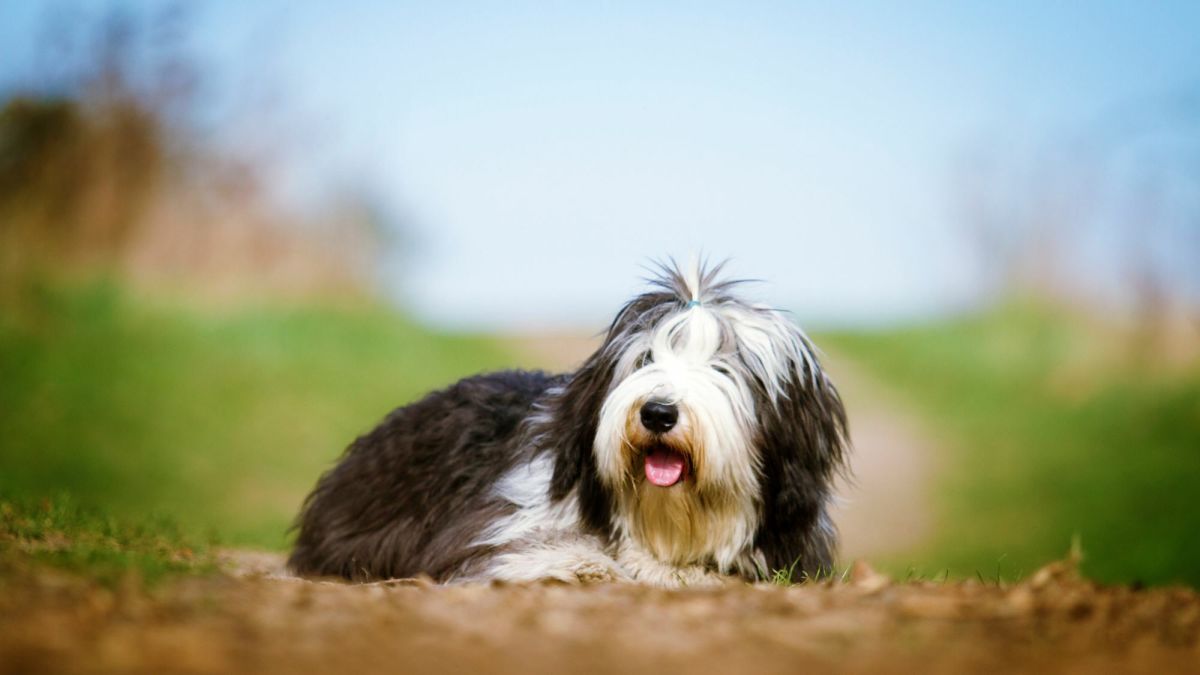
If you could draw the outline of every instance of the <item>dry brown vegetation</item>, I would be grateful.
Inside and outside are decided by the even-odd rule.
[[[176,11],[159,17],[137,17],[114,13],[99,23],[79,26],[61,17],[47,28],[64,42],[83,41],[82,54],[53,56],[67,75],[31,74],[32,86],[12,92],[0,106],[0,289],[10,293],[31,281],[102,273],[138,283],[141,287],[166,288],[202,297],[343,295],[371,290],[375,281],[379,215],[361,195],[347,193],[330,206],[300,215],[282,207],[272,193],[264,158],[212,142],[195,121],[201,70],[174,47],[187,26]]]

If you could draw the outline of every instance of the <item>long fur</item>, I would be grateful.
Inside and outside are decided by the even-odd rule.
[[[355,441],[335,467],[321,478],[296,521],[299,533],[289,564],[296,573],[366,580],[427,574],[439,581],[494,579],[631,580],[664,586],[716,583],[729,574],[756,580],[779,568],[795,568],[812,575],[832,566],[837,538],[828,514],[833,475],[844,467],[848,442],[844,408],[805,334],[777,310],[743,301],[734,294],[738,282],[719,280],[720,267],[683,270],[663,265],[650,290],[632,299],[618,312],[601,345],[575,373],[564,375],[511,371],[471,377],[390,414],[376,429]],[[654,447],[667,447],[687,458],[687,479],[669,487],[656,486],[644,478],[642,460]],[[663,434],[641,424],[638,412],[651,399],[678,407],[678,423]]]

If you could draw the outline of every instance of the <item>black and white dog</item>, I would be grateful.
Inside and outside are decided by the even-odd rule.
[[[836,541],[828,509],[833,477],[843,466],[848,441],[843,405],[803,332],[778,311],[733,296],[736,282],[718,280],[717,269],[664,267],[649,290],[620,309],[599,349],[573,374],[509,371],[470,377],[391,413],[377,428],[356,440],[310,494],[298,519],[299,534],[289,564],[295,573],[363,580],[428,575],[437,580],[630,580],[662,586],[711,584],[730,578],[762,579],[781,567],[813,574],[832,565]]]

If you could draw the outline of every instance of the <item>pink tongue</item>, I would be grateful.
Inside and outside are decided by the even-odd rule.
[[[682,454],[665,448],[656,448],[645,456],[645,473],[648,480],[655,485],[663,487],[669,487],[679,482],[683,474],[685,466],[685,460]]]

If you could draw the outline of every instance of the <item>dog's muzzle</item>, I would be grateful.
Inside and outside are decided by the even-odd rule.
[[[687,458],[683,453],[664,442],[656,442],[645,450],[643,454],[644,469],[646,478],[651,484],[661,487],[671,487],[684,480],[688,473],[689,466]],[[659,400],[650,400],[643,404],[639,412],[640,424],[655,437],[659,439],[676,427],[679,419],[679,409],[675,404]]]

